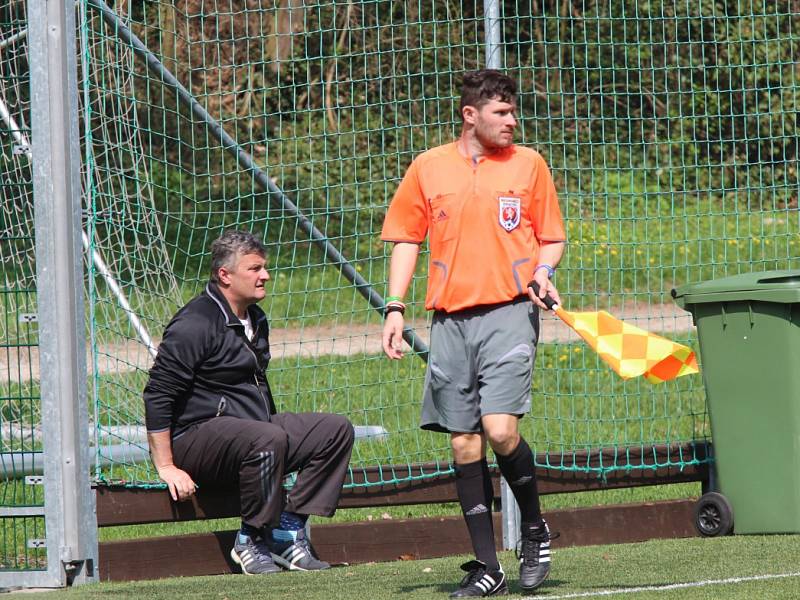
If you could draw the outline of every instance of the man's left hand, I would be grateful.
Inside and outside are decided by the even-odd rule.
[[[546,305],[542,302],[541,298],[543,298],[548,294],[554,299],[556,304],[560,306],[561,302],[560,297],[556,288],[548,277],[546,269],[539,269],[534,273],[533,278],[539,285],[539,293],[537,297],[532,288],[527,288],[528,295],[532,302],[542,309],[548,310]]]

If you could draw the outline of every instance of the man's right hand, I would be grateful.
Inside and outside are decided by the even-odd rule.
[[[173,465],[158,468],[159,476],[168,486],[171,497],[175,501],[182,501],[186,500],[195,494],[197,486],[189,474]]]
[[[382,344],[385,354],[391,359],[401,359],[404,355],[402,351],[404,319],[403,314],[397,310],[389,313],[386,317],[382,337]]]

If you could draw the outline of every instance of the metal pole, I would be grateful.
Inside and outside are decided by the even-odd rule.
[[[30,0],[28,5],[33,175],[42,414],[44,465],[47,571],[56,586],[97,580],[96,571],[98,552],[95,500],[90,484],[90,460],[86,390],[86,350],[84,329],[83,270],[81,243],[81,205],[77,75],[74,2],[67,0]]]
[[[512,490],[505,478],[501,476],[500,480],[503,533],[503,549],[508,550],[515,549],[519,541],[521,521],[521,514]]]
[[[11,36],[0,41],[0,49],[2,49],[9,45],[10,45],[26,37],[27,35],[27,29],[24,29]]]
[[[486,68],[497,69],[502,69],[503,65],[502,56],[502,36],[499,0],[484,0],[485,53],[486,57]],[[519,539],[520,523],[520,513],[519,508],[511,489],[505,479],[501,475],[501,497],[503,536],[503,546],[506,550],[515,548]]]
[[[359,293],[368,301],[370,305],[382,314],[385,304],[383,299],[330,241],[271,179],[263,169],[257,165],[251,155],[241,147],[143,43],[119,18],[113,10],[101,0],[88,0],[88,5],[98,10],[102,17],[120,39],[131,46],[134,52],[144,59],[148,68],[156,74],[163,85],[173,90],[180,102],[187,106],[197,118],[206,123],[209,131],[252,177],[258,186],[269,194],[270,199],[277,202],[280,208],[297,220],[301,229],[309,235],[312,242],[322,249],[326,256],[356,288]],[[410,327],[405,327],[403,337],[415,353],[423,359],[427,361],[428,347]]]
[[[484,0],[484,19],[486,47],[486,68],[495,69],[503,69],[502,51],[502,36],[500,10],[499,0]]]

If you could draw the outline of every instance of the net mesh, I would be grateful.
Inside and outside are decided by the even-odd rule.
[[[5,514],[0,519],[0,537],[3,541],[3,552],[0,556],[0,569],[39,569],[46,566],[46,549],[27,544],[27,540],[45,538],[44,517],[12,513],[14,506],[41,507],[44,501],[42,486],[27,485],[22,476],[41,468],[40,403],[38,372],[37,300],[35,282],[35,255],[32,175],[30,157],[30,100],[28,86],[27,37],[25,3],[13,0],[0,6],[0,198],[0,353],[0,508]]]
[[[383,294],[388,252],[378,234],[395,187],[414,155],[457,136],[460,75],[486,64],[483,2],[437,2],[254,0],[119,2],[111,6],[120,20],[103,19],[93,0],[80,5],[82,147],[84,152],[91,381],[97,481],[157,486],[158,477],[146,459],[141,393],[158,339],[172,313],[203,288],[208,273],[207,246],[227,227],[247,228],[263,236],[270,248],[271,291],[263,306],[270,318],[273,360],[268,374],[280,410],[321,410],[345,414],[368,435],[356,443],[350,469],[389,464],[371,482],[389,483],[411,478],[401,465],[429,463],[421,478],[450,470],[448,438],[417,429],[425,363],[413,356],[391,363],[379,353],[381,319],[307,231],[284,200],[288,199],[350,262],[356,272]],[[524,2],[501,2],[502,64],[520,82],[518,142],[539,149],[553,170],[570,239],[556,282],[568,309],[606,310],[643,328],[694,346],[690,317],[671,304],[668,291],[678,284],[748,271],[798,267],[796,51],[800,8],[794,3],[760,4],[706,0],[678,6],[667,2]],[[693,375],[655,387],[638,380],[622,382],[555,319],[545,316],[534,376],[532,413],[521,425],[544,466],[557,470],[602,472],[662,467],[652,448],[708,438],[709,430],[701,378]],[[408,295],[410,325],[425,339],[428,320],[423,308],[426,268],[422,261]],[[702,460],[690,450],[665,464],[682,466]],[[128,28],[151,54],[150,63],[125,33]],[[600,448],[610,449],[598,466],[585,457]],[[14,211],[25,212],[29,199],[21,194]],[[166,73],[173,74],[187,95],[178,94]],[[21,121],[28,107],[15,106]]]

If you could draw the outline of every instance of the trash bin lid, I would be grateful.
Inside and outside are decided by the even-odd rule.
[[[758,301],[781,303],[800,303],[800,270],[777,270],[754,273],[749,273],[702,282],[687,284],[672,290],[671,295],[682,309],[689,305],[703,303],[753,300]]]

